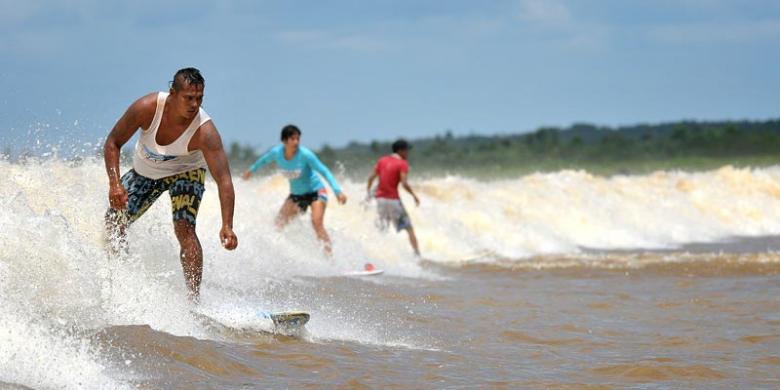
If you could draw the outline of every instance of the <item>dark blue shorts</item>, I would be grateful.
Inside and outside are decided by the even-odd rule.
[[[324,187],[314,192],[307,193],[298,195],[294,194],[290,194],[288,198],[294,202],[299,208],[302,212],[306,212],[309,206],[315,201],[322,201],[327,203],[328,199],[327,195],[327,191]]]

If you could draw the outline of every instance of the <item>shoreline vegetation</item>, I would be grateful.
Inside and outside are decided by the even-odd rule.
[[[454,136],[450,131],[428,138],[408,139],[413,146],[409,159],[416,176],[426,177],[453,174],[477,178],[505,178],[537,172],[551,172],[563,170],[584,170],[594,175],[645,174],[660,170],[675,170],[696,171],[716,169],[728,165],[736,167],[761,167],[780,164],[780,119],[761,121],[682,121],[652,125],[642,124],[615,128],[585,124],[575,124],[566,128],[545,127],[529,133],[486,136],[482,135]],[[378,157],[390,153],[390,146],[394,139],[364,143],[352,142],[345,147],[335,148],[326,145],[316,151],[321,160],[335,171],[350,177],[360,178],[368,175]],[[233,143],[227,148],[233,169],[244,170],[265,150],[255,150],[252,146]]]
[[[450,175],[483,179],[502,179],[539,172],[552,172],[564,170],[583,170],[595,175],[645,174],[661,170],[699,171],[716,169],[728,165],[735,167],[763,167],[780,164],[780,118],[762,121],[681,121],[658,124],[644,124],[616,127],[599,126],[588,124],[575,124],[565,128],[543,127],[529,133],[490,135],[455,135],[450,131],[428,138],[407,139],[413,146],[409,159],[415,176],[419,178]],[[323,162],[337,174],[355,179],[362,179],[368,176],[377,158],[390,153],[390,147],[395,138],[368,142],[351,142],[343,147],[332,147],[327,144],[315,151]],[[226,146],[233,175],[239,174],[271,146],[258,148],[247,143],[234,142]],[[14,153],[8,146],[0,147],[0,159],[20,163],[30,160],[58,158],[58,150]],[[102,148],[96,148],[94,152],[65,159],[78,164],[88,155],[102,158]],[[123,148],[122,164],[131,164],[133,144]],[[273,168],[264,168],[267,174]]]

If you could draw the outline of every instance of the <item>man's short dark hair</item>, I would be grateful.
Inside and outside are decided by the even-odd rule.
[[[300,130],[297,126],[290,124],[291,125],[287,125],[282,129],[281,134],[281,141],[285,141],[289,138],[293,136],[294,134],[298,134],[299,136],[302,134]]]
[[[411,149],[411,145],[405,140],[403,139],[399,139],[392,144],[392,149],[393,153],[396,153],[400,151],[407,150]]]
[[[171,83],[172,88],[178,91],[187,85],[204,86],[205,81],[199,70],[192,67],[179,69],[175,74]]]

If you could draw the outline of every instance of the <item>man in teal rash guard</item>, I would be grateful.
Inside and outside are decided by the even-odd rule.
[[[328,199],[326,189],[316,173],[322,175],[335,193],[340,204],[346,204],[347,198],[328,168],[317,158],[316,154],[309,149],[300,145],[301,130],[293,125],[286,125],[281,132],[281,138],[282,144],[275,146],[255,161],[243,175],[243,179],[249,179],[255,171],[274,161],[283,174],[290,182],[290,194],[282,206],[276,219],[276,225],[280,229],[287,225],[295,216],[306,212],[307,208],[311,205],[312,213],[312,224],[318,238],[323,244],[325,252],[329,257],[332,253],[332,245],[328,234],[324,227],[324,215]]]

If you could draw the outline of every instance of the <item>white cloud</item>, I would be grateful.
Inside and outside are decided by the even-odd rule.
[[[521,22],[524,29],[525,36],[539,43],[566,50],[583,51],[597,51],[607,49],[609,45],[611,28],[607,25],[579,20],[575,20],[569,7],[563,2],[559,0],[517,0],[517,11],[513,17]]]
[[[520,0],[518,17],[521,21],[540,26],[561,28],[562,27],[567,27],[571,24],[572,20],[571,12],[564,4],[556,0]]]

